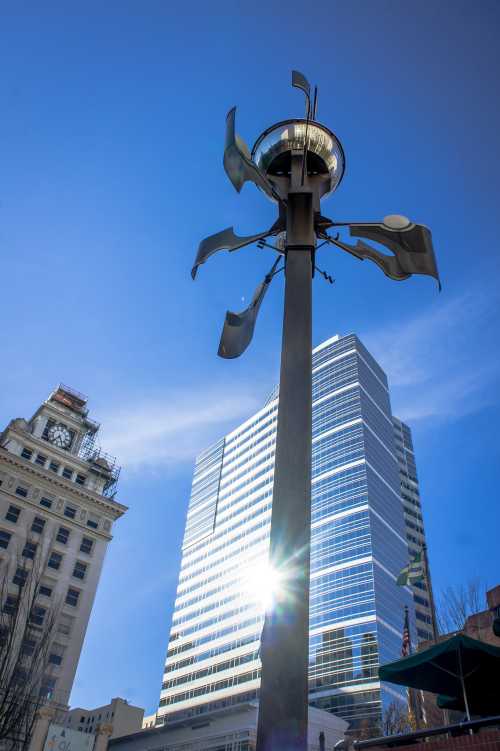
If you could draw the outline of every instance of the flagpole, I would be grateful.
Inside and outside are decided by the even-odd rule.
[[[419,730],[420,723],[419,722],[419,711],[417,699],[413,688],[409,687],[408,690],[408,700],[410,713],[413,717],[415,725],[415,730]],[[404,630],[406,630],[408,635],[408,654],[412,655],[412,647],[411,634],[409,620],[409,610],[407,605],[404,608],[405,613],[404,624]]]
[[[434,598],[427,553],[427,545],[423,541],[422,546],[424,569],[425,578],[429,600],[431,615],[431,623],[434,643],[437,643],[439,635],[436,620],[436,611]],[[448,725],[450,720],[448,710],[444,708],[443,715],[445,724]],[[425,706],[424,696],[424,692],[421,691],[420,694],[423,705]]]
[[[427,585],[431,614],[433,639],[436,644],[439,636],[436,621],[436,612],[431,579],[428,563],[427,550],[427,546],[425,542],[422,543],[422,548],[424,564],[425,580]]]

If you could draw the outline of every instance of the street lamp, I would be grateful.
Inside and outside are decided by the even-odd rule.
[[[317,88],[312,97],[310,84],[300,72],[292,71],[292,86],[302,90],[306,101],[306,118],[282,121],[265,130],[257,140],[251,152],[235,131],[235,107],[227,114],[224,166],[229,179],[239,193],[245,182],[252,182],[278,205],[278,216],[272,227],[251,236],[237,237],[232,227],[207,238],[200,243],[192,274],[194,280],[199,266],[220,250],[233,251],[253,243],[277,252],[276,261],[255,292],[249,307],[240,313],[227,311],[218,353],[222,358],[240,357],[251,341],[259,308],[281,261],[285,274],[285,297],[270,542],[270,565],[282,584],[273,597],[273,606],[266,615],[261,642],[261,679],[257,743],[257,751],[307,751],[310,534],[312,419],[312,281],[316,270],[331,282],[329,275],[317,269],[315,258],[317,249],[327,243],[346,251],[361,260],[372,259],[391,279],[402,280],[413,274],[427,274],[439,280],[430,231],[424,226],[398,215],[387,216],[382,222],[334,222],[321,214],[321,199],[336,190],[344,174],[345,160],[341,144],[333,132],[316,121]],[[391,255],[382,253],[361,240],[352,246],[340,238],[341,228],[348,228],[352,236],[375,241],[390,249]]]

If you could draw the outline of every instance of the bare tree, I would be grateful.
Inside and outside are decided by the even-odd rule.
[[[384,736],[396,735],[408,733],[413,730],[410,714],[406,705],[399,701],[393,700],[386,708],[383,713],[382,722],[382,730]]]
[[[3,560],[0,565],[0,740],[7,751],[23,751],[27,748],[34,725],[37,709],[49,699],[50,687],[47,682],[51,672],[49,658],[59,607],[56,603],[48,608],[40,604],[39,591],[46,564],[46,558],[42,551],[42,545],[35,540],[25,539],[22,550]]]
[[[440,596],[436,614],[438,629],[441,634],[445,634],[463,630],[467,619],[471,615],[481,611],[487,609],[486,596],[486,588],[480,579],[472,579],[465,584],[457,586],[450,586],[444,589]]]
[[[381,732],[379,724],[367,718],[361,720],[357,728],[352,730],[348,729],[346,735],[350,738],[357,740],[366,740],[380,736]]]

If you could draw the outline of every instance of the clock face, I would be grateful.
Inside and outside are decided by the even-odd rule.
[[[69,448],[71,441],[71,435],[68,429],[63,424],[59,423],[60,424],[53,425],[48,432],[48,438],[51,443],[60,448]]]

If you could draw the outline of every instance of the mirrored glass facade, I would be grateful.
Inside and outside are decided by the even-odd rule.
[[[395,585],[396,577],[408,561],[408,542],[401,493],[400,465],[396,452],[397,427],[392,417],[386,375],[355,335],[331,338],[313,351],[313,421],[310,632],[310,703],[348,719],[352,727],[377,726],[383,706],[397,697],[406,698],[404,690],[378,682],[377,665],[400,657],[404,606],[410,606],[411,628],[415,632],[412,589]],[[201,454],[196,462],[182,553],[182,561],[158,713],[159,722],[193,716],[258,697],[260,669],[259,646],[266,602],[265,565],[268,553],[277,411],[277,389],[262,409],[224,438]]]
[[[395,436],[396,455],[399,463],[401,496],[402,500],[410,559],[418,554],[422,553],[423,547],[426,543],[419,488],[411,430],[407,425],[397,418],[393,417]],[[433,619],[435,617],[430,589],[430,583],[425,576],[423,581],[417,582],[411,586],[415,606],[416,626],[414,636],[414,643],[434,639]]]

